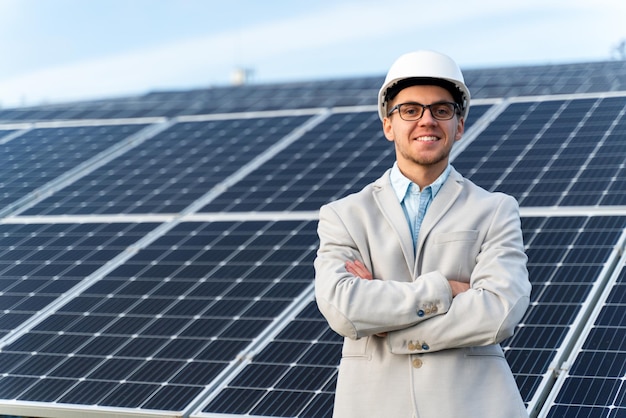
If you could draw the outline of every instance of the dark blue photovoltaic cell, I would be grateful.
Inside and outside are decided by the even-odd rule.
[[[149,213],[178,213],[268,148],[307,120],[305,116],[178,123],[124,155],[85,176],[24,212],[26,215]]]
[[[531,297],[531,305],[515,335],[503,343],[507,359],[515,373],[518,384],[525,400],[529,401],[540,383],[541,377],[552,360],[591,289],[592,283],[596,280],[619,238],[626,227],[626,217],[556,217],[554,218],[523,218],[524,237],[529,258],[528,267],[533,289]],[[586,256],[591,253],[597,254],[591,258]]]
[[[245,414],[269,416],[331,417],[337,367],[341,354],[342,338],[329,329],[327,324],[317,309],[315,302],[311,302],[265,349],[255,356],[254,360],[233,380],[204,408],[203,412],[231,414]]]
[[[32,129],[5,143],[0,143],[0,160],[4,163],[0,164],[0,208],[13,203],[24,196],[72,169],[141,129],[146,125],[114,125]]]
[[[68,223],[64,224],[35,224],[31,225],[15,224],[0,224],[0,335],[3,336],[15,329],[78,284],[85,278],[109,261],[154,228],[155,224],[146,223],[142,224],[117,223],[105,224],[85,224]]]
[[[6,365],[0,376],[0,400],[12,396],[24,401],[45,398],[47,402],[70,403],[177,411],[185,407],[305,290],[313,277],[312,262],[317,246],[316,222],[307,221],[181,223],[69,301],[26,334],[0,350],[0,364]],[[14,377],[32,377],[19,392],[4,382],[12,382]],[[90,394],[95,382],[100,382],[109,389]],[[313,364],[306,369],[311,377],[317,375]],[[55,379],[61,379],[66,388],[60,391]]]
[[[605,98],[549,101],[512,104],[487,127],[453,162],[454,166],[476,183],[490,190],[497,190],[511,194],[517,198],[521,206],[571,206],[626,205],[626,190],[623,186],[624,162],[626,158],[626,118],[623,113],[626,106],[625,98]]]
[[[581,417],[620,417],[626,415],[626,388],[624,384],[624,377],[626,373],[626,318],[626,267],[622,264],[621,271],[589,333],[577,355],[576,360],[567,371],[567,375],[549,411],[548,417],[572,416]]]

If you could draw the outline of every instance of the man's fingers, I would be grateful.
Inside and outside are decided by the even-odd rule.
[[[372,275],[362,262],[358,260],[352,261],[346,261],[345,266],[346,270],[351,274],[364,279],[369,280],[373,279]]]

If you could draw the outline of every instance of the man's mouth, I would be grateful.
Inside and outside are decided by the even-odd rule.
[[[431,142],[438,141],[439,139],[438,137],[434,136],[421,136],[414,139],[421,142]]]

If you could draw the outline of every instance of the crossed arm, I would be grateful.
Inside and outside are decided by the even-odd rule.
[[[357,260],[352,261],[348,260],[345,264],[346,269],[348,273],[352,274],[357,277],[368,280],[374,280],[372,274],[361,261]],[[449,284],[452,292],[452,298],[463,292],[469,290],[470,286],[469,282],[464,282],[448,279]]]
[[[373,275],[361,261],[357,260],[348,260],[345,264],[347,272],[359,278],[366,280],[374,280]],[[470,289],[470,285],[469,283],[453,280],[447,279],[451,289],[453,298],[459,294]],[[389,334],[386,332],[374,334],[379,337],[385,337]]]

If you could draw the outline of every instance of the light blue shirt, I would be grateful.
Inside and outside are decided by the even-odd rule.
[[[432,201],[439,191],[451,172],[450,164],[439,177],[430,185],[420,191],[419,186],[404,176],[399,169],[396,162],[391,169],[390,178],[392,186],[400,202],[410,227],[415,250],[419,232],[424,216]]]

